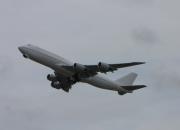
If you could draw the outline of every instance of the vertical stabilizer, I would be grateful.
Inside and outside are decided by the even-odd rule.
[[[129,74],[121,78],[116,80],[116,83],[117,81],[120,86],[124,86],[133,85],[134,82],[137,77],[137,74],[135,73],[129,73]]]

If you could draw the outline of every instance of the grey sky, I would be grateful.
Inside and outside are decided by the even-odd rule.
[[[1,104],[0,111],[0,129],[5,130],[24,130],[40,130],[78,129],[99,130],[120,129],[127,130],[131,129],[136,130],[170,130],[179,130],[180,110],[180,73],[179,66],[180,62],[179,51],[180,18],[179,11],[179,6],[180,2],[177,0],[110,0],[46,0],[0,0],[0,43],[1,47],[0,52],[0,100]],[[30,61],[23,59],[16,47],[28,43],[34,44],[49,50],[67,58],[75,62],[80,62],[84,64],[95,64],[99,61],[104,61],[110,63],[136,61],[147,61],[146,65],[119,70],[117,73],[109,75],[113,80],[132,71],[137,72],[139,76],[136,83],[148,85],[148,88],[138,91],[131,95],[120,96],[116,93],[109,91],[101,90],[85,84],[78,84],[73,87],[69,94],[54,89],[50,87],[49,83],[46,79],[46,75],[54,71]]]

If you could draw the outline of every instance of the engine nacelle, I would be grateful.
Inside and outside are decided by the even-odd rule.
[[[76,63],[74,65],[74,69],[76,72],[80,72],[87,71],[87,68],[83,65]]]
[[[48,74],[47,77],[48,80],[51,81],[56,81],[57,79],[55,75],[53,74]]]
[[[104,72],[113,71],[110,65],[102,62],[100,62],[98,63],[98,67],[100,71],[100,72]]]
[[[53,88],[60,89],[61,87],[61,83],[58,81],[54,81],[56,82],[52,82],[51,85]]]

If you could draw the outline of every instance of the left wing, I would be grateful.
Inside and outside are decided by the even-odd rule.
[[[145,64],[145,62],[133,62],[129,63],[113,64],[109,64],[101,62],[99,62],[98,65],[83,65],[76,63],[72,66],[61,66],[64,68],[74,73],[78,73],[81,77],[89,77],[95,75],[99,72],[103,73],[112,72],[116,71],[117,69],[127,67],[143,64]]]
[[[98,65],[86,65],[86,67],[92,71],[105,73],[110,72],[112,72],[118,70],[119,68],[123,68],[137,65],[144,64],[146,63],[144,62],[135,62],[127,63],[113,64],[109,64],[101,62],[99,62]]]

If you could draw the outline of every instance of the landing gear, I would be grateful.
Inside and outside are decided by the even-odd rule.
[[[126,92],[120,91],[118,93],[119,95],[123,95],[127,93]]]
[[[56,89],[61,89],[65,91],[65,92],[69,92],[69,91],[71,88],[71,84],[65,84],[58,82],[60,81],[54,81],[56,82],[51,82],[51,86]]]
[[[77,73],[72,76],[73,78],[75,83],[80,81],[80,75],[81,74]]]
[[[61,75],[56,72],[53,74],[49,74],[47,77],[48,80],[51,81],[51,86],[56,89],[61,89],[65,91],[65,92],[69,92],[69,91],[72,87],[72,85],[79,81],[79,75],[77,74],[70,77],[66,77]]]
[[[52,87],[57,89],[61,89],[61,85],[59,81],[55,81],[57,82],[51,82],[51,85]]]

